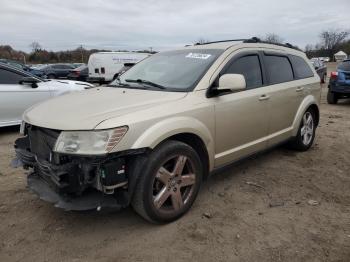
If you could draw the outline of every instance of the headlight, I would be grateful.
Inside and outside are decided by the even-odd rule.
[[[121,140],[128,130],[127,126],[114,129],[95,131],[62,131],[57,140],[54,149],[55,152],[71,154],[94,155],[105,154],[111,151],[118,143]]]

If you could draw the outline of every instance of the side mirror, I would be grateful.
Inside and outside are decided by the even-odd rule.
[[[24,85],[31,85],[32,88],[36,88],[38,87],[37,83],[40,81],[33,77],[23,77],[19,82],[19,84]]]
[[[232,91],[238,91],[246,89],[246,84],[245,77],[241,74],[223,74],[219,79],[219,85],[217,88],[217,90],[223,90],[228,89]]]

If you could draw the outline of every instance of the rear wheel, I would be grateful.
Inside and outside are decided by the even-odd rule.
[[[56,78],[54,74],[50,74],[46,77],[49,79],[55,79]]]
[[[302,119],[300,125],[297,135],[290,143],[291,148],[300,151],[305,151],[309,149],[312,145],[315,137],[315,133],[316,127],[315,122],[315,115],[312,109],[308,109],[304,114]]]
[[[193,148],[186,144],[178,141],[167,141],[162,144],[151,153],[146,164],[143,172],[138,182],[132,202],[132,206],[136,212],[146,219],[152,222],[161,223],[170,222],[175,220],[180,217],[189,210],[195,200],[201,184],[203,171],[199,156]]]
[[[332,92],[329,90],[328,89],[327,98],[327,102],[330,104],[336,104],[338,102],[338,98],[336,93]]]

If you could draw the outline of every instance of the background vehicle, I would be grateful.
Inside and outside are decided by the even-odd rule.
[[[73,91],[78,91],[93,87],[91,84],[65,80],[66,81],[43,80],[34,76],[29,73],[14,67],[0,63],[0,127],[6,126],[17,125],[21,123],[23,112],[35,104],[56,96]]]
[[[84,64],[74,69],[68,74],[67,78],[73,80],[81,81],[85,81],[86,83],[88,76],[88,69],[87,65],[84,65]]]
[[[21,69],[30,73],[34,75],[39,77],[44,78],[46,77],[44,72],[42,71],[27,65],[25,65],[16,61],[14,61],[6,59],[0,59],[0,63],[8,64],[8,65]]]
[[[41,71],[46,75],[48,79],[52,79],[67,78],[68,74],[75,68],[72,65],[68,64],[53,64],[49,65],[45,65],[41,67],[36,68]]]
[[[99,53],[94,53],[90,55],[88,63],[89,73],[89,82],[100,82],[102,83],[111,81],[117,77],[119,72],[124,66],[124,64],[134,64],[147,57],[151,55],[148,53],[126,52],[97,52]]]
[[[350,58],[349,60],[345,60],[338,65],[337,67],[337,71],[335,72],[331,72],[328,88],[327,101],[330,104],[335,104],[337,103],[339,99],[346,98],[350,98]]]
[[[325,64],[318,58],[313,58],[312,60],[311,58],[311,63],[312,63],[316,71],[320,78],[321,83],[325,83],[327,78],[327,68]]]
[[[256,38],[243,41],[224,41],[188,46],[177,50],[158,53],[138,63],[106,87],[58,97],[34,107],[25,113],[23,128],[25,136],[16,140],[16,153],[26,167],[34,167],[34,172],[28,178],[28,186],[43,198],[59,207],[70,210],[79,209],[103,208],[109,206],[120,208],[131,204],[136,211],[147,220],[160,223],[173,221],[186,213],[194,202],[202,181],[214,169],[287,141],[292,148],[304,152],[312,146],[319,119],[320,84],[319,78],[304,54],[288,45],[284,46],[262,43]]]

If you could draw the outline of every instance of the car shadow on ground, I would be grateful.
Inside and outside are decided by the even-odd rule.
[[[2,135],[6,135],[10,134],[19,133],[20,130],[20,126],[18,125],[14,126],[2,127],[0,127],[0,136]]]

